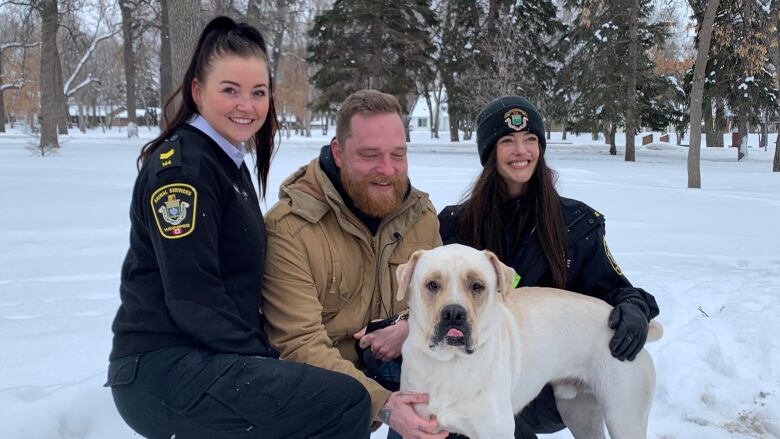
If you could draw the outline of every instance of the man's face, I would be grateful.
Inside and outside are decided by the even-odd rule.
[[[334,161],[341,171],[341,181],[347,193],[359,210],[373,217],[382,218],[399,208],[408,188],[408,178],[407,149],[403,124],[399,115],[395,113],[380,113],[378,114],[355,114],[351,120],[351,135],[342,146],[335,138],[331,145]]]

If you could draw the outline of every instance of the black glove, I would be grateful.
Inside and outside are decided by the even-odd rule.
[[[619,303],[611,312],[608,319],[608,327],[616,330],[610,342],[609,346],[612,356],[621,361],[628,360],[633,361],[644,345],[646,341],[648,333],[648,327],[647,306],[642,300],[635,298],[630,298]]]

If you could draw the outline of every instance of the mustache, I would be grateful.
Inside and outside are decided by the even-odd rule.
[[[378,175],[371,176],[365,177],[364,181],[371,184],[390,184],[397,185],[403,183],[404,179],[398,176],[394,176],[390,177]]]

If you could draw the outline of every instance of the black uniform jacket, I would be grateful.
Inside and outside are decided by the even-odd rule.
[[[605,239],[605,219],[601,214],[580,201],[561,197],[561,206],[566,226],[567,249],[566,256],[567,275],[565,289],[601,299],[614,306],[618,303],[630,297],[640,298],[648,305],[649,313],[648,319],[658,316],[658,307],[653,296],[640,288],[633,287],[614,260],[608,249]],[[520,277],[519,286],[534,286],[549,287],[553,285],[549,267],[540,245],[535,227],[525,226],[520,236],[510,236],[504,231],[509,247],[517,249],[510,258],[502,257],[502,262],[513,267]],[[458,220],[462,205],[446,206],[439,215],[441,237],[444,244],[461,243],[458,233]],[[510,222],[523,217],[526,199],[522,197],[509,201],[504,208]]]
[[[186,125],[179,129],[146,160],[137,178],[132,195],[130,247],[122,267],[120,293],[121,303],[112,327],[114,336],[111,359],[177,344],[194,344],[216,351],[249,355],[276,356],[269,346],[259,312],[266,241],[264,221],[246,163],[239,168],[215,142],[196,128]]]

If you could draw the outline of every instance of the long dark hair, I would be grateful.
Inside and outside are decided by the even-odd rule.
[[[458,223],[459,237],[466,244],[479,249],[487,249],[497,254],[505,262],[511,264],[514,256],[509,254],[512,250],[505,240],[505,224],[501,213],[502,207],[509,199],[505,184],[497,169],[496,148],[494,147],[484,166],[483,170],[473,185],[463,207]],[[557,174],[545,164],[544,154],[540,154],[534,173],[528,183],[527,193],[529,209],[526,224],[536,228],[538,239],[551,272],[554,287],[565,288],[566,280],[566,247],[565,228],[559,196],[555,188]],[[513,230],[512,235],[520,239],[522,230]]]
[[[181,83],[175,92],[168,98],[163,111],[166,124],[159,136],[143,146],[137,161],[139,169],[147,158],[176,130],[198,112],[197,107],[192,95],[192,83],[194,79],[204,83],[210,67],[217,58],[227,55],[233,55],[245,58],[250,57],[258,57],[265,62],[269,72],[269,82],[268,86],[269,106],[268,114],[261,128],[248,143],[249,148],[256,157],[256,170],[260,184],[260,191],[263,198],[266,193],[267,179],[274,150],[278,124],[273,95],[273,81],[270,75],[270,69],[265,41],[260,32],[247,23],[237,23],[229,17],[219,16],[209,22],[201,34]],[[173,117],[169,120],[170,108],[180,95],[180,102],[173,113]]]

